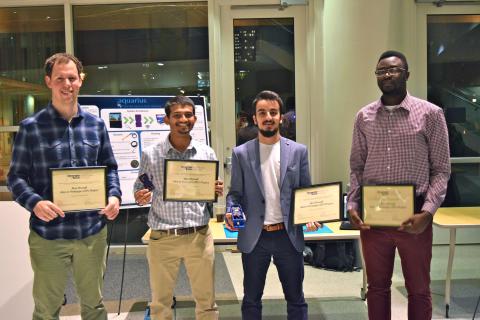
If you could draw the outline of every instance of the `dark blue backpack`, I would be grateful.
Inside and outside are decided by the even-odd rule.
[[[354,240],[338,240],[336,241],[320,241],[308,244],[304,252],[304,261],[309,264],[315,267],[346,272],[355,270],[355,255]]]

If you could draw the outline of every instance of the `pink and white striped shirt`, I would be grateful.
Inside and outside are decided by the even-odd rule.
[[[447,127],[442,109],[428,102],[408,94],[398,107],[391,112],[378,100],[364,107],[358,112],[355,120],[350,159],[350,191],[348,195],[347,209],[360,210],[361,185],[388,184],[414,184],[416,189],[416,196],[422,196],[425,201],[421,210],[434,214],[445,198],[448,180],[450,175],[449,146]]]

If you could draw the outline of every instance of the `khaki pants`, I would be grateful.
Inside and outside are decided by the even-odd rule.
[[[107,314],[102,299],[103,276],[105,270],[106,242],[107,228],[103,228],[99,233],[80,240],[47,240],[41,237],[35,231],[30,231],[29,240],[31,263],[34,274],[33,295],[35,306],[33,316],[33,320],[50,320],[59,319],[59,314],[64,298],[68,270],[72,268],[74,282],[81,306],[81,316],[83,320],[107,320]]]
[[[208,228],[192,234],[175,236],[152,230],[147,251],[150,275],[150,283],[152,295],[152,301],[150,305],[152,320],[172,320],[172,312],[171,307],[174,290],[181,260],[184,262],[196,305],[195,312],[197,320],[205,320],[218,319],[218,310],[215,302],[214,279],[214,250],[213,239],[210,229]]]

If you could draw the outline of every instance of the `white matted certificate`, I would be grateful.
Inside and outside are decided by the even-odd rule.
[[[303,224],[316,221],[319,222],[325,222],[340,221],[343,206],[342,191],[342,182],[334,182],[333,183],[319,184],[304,188],[295,189],[293,193],[293,219],[294,224]]]
[[[187,160],[165,159],[164,169],[163,201],[188,201],[213,202],[217,201],[217,196],[215,190],[215,184],[218,177],[218,161],[202,160]]]
[[[99,166],[97,167],[79,167],[57,168],[50,168],[51,179],[52,201],[65,212],[73,212],[99,210],[105,208],[107,201],[106,174],[106,166]]]
[[[414,185],[366,185],[362,187],[362,217],[365,224],[373,226],[385,226],[398,227],[414,213],[415,189]]]

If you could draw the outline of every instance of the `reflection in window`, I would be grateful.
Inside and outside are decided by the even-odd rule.
[[[178,94],[193,95],[209,95],[208,11],[207,2],[179,3],[131,4],[123,5],[91,5],[73,6],[74,26],[74,39],[76,55],[82,60],[88,77],[82,87],[82,94],[111,94],[174,95]]]
[[[44,83],[44,71],[43,67],[45,59],[54,53],[65,51],[64,11],[63,6],[47,6],[45,7],[0,8],[0,127],[9,126],[18,126],[19,122],[45,106],[50,97],[49,92]],[[5,179],[9,166],[13,137],[13,132],[1,132],[0,137],[0,186],[5,186]],[[4,194],[0,194],[1,200],[5,200]]]
[[[428,41],[428,100],[442,107],[445,112],[449,132],[451,157],[475,157],[480,156],[480,30],[480,15],[430,15],[428,19],[427,33]]]
[[[236,125],[237,145],[241,144],[257,136],[257,127],[253,124],[251,104],[256,94],[263,90],[271,90],[277,92],[281,97],[284,103],[284,116],[281,134],[291,139],[296,140],[296,132],[295,97],[294,32],[294,18],[267,18],[263,19],[234,19],[234,37],[235,99],[236,103],[235,108],[237,119]]]
[[[45,59],[54,53],[65,51],[64,11],[62,6],[44,7],[0,8],[0,63],[0,126],[6,126],[17,125],[25,117],[42,108],[44,103],[49,99],[49,92],[44,84],[44,76],[43,67]]]
[[[448,185],[447,195],[442,206],[450,207],[453,206],[479,206],[480,204],[479,193],[478,193],[480,182],[480,164],[476,163],[466,164],[462,164],[452,164],[452,173]]]

